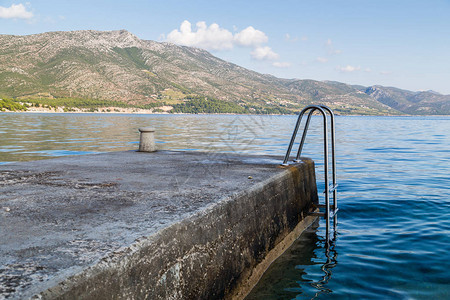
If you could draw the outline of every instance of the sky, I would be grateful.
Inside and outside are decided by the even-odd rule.
[[[283,78],[290,78],[339,81],[350,84],[391,86],[415,91],[430,90],[450,95],[450,0],[319,0],[273,1],[211,0],[207,1],[165,0],[129,1],[102,0],[78,1],[54,0],[6,1],[0,0],[0,34],[25,35],[53,31],[92,30],[114,30],[125,29],[142,39],[169,42],[206,49],[218,57],[249,69]]]

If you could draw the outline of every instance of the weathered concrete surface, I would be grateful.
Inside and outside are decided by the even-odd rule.
[[[89,155],[6,165],[0,167],[0,298],[26,298],[36,296],[51,299],[217,299],[234,295],[245,278],[251,276],[251,271],[305,216],[311,202],[317,201],[313,161],[307,159],[287,169],[279,168],[280,158],[242,156],[212,153],[162,151],[151,153],[129,151],[95,155]]]

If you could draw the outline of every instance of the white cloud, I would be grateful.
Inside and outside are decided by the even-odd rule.
[[[205,22],[198,22],[196,25],[196,31],[192,31],[191,23],[186,20],[181,23],[180,30],[175,29],[167,35],[167,41],[187,46],[191,46],[214,50],[222,50],[231,49],[233,46],[233,34],[226,29],[220,28],[218,24],[214,23],[208,27]]]
[[[316,60],[317,62],[324,63],[328,62],[328,58],[322,57],[317,57]]]
[[[33,17],[33,13],[29,11],[27,11],[26,7],[22,4],[13,4],[9,7],[6,7],[0,6],[0,19],[13,19],[17,18],[22,19],[30,19]]]
[[[368,73],[372,72],[371,68],[366,68],[364,71]]]
[[[254,28],[250,26],[240,32],[236,33],[234,37],[234,41],[239,45],[244,46],[258,46],[260,45],[268,42],[268,38],[266,34],[263,32]]]
[[[234,34],[228,30],[220,27],[218,24],[214,23],[209,26],[209,28],[205,22],[200,22],[196,23],[196,28],[193,30],[190,22],[186,20],[182,22],[179,29],[172,30],[167,36],[167,41],[182,45],[202,48],[210,50],[227,50],[232,49],[234,45],[249,47],[257,47],[268,42],[268,38],[265,33],[250,26]],[[234,25],[235,32],[237,28]]]
[[[270,47],[266,46],[262,47],[258,47],[254,49],[255,50],[251,52],[251,55],[254,59],[259,60],[277,60],[279,57],[279,55],[273,51]]]
[[[337,69],[338,71],[343,72],[347,72],[347,73],[351,72],[360,71],[361,69],[361,67],[360,66],[356,67],[354,66],[348,65],[344,67],[342,67],[338,66]]]
[[[382,71],[381,70],[380,75],[388,75],[392,74],[392,72],[388,71]]]
[[[271,64],[275,67],[282,68],[287,68],[291,66],[291,63],[287,62],[274,62]]]
[[[268,37],[265,33],[250,26],[238,32],[237,27],[233,26],[234,34],[225,28],[221,28],[218,24],[214,23],[209,26],[204,22],[197,22],[194,29],[189,21],[185,20],[181,24],[179,29],[172,30],[166,37],[163,33],[158,39],[182,45],[201,48],[209,50],[229,50],[236,46],[254,48],[250,54],[252,58],[262,61],[270,61],[274,67],[285,68],[292,65],[287,62],[278,62],[279,55],[267,46],[263,46],[269,41]],[[288,33],[285,37],[291,41],[297,40],[297,38],[293,39]]]

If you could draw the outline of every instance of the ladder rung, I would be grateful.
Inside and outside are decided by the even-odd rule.
[[[310,212],[309,215],[316,216],[320,216],[324,217],[325,215],[325,213],[321,212]]]
[[[313,206],[317,208],[326,208],[326,204],[314,204]],[[331,206],[333,204],[330,204],[330,209],[332,209]]]
[[[339,209],[337,207],[336,210],[331,210],[330,213],[330,217],[334,217],[338,212]]]
[[[329,188],[328,192],[331,193],[337,189],[338,185],[339,184],[334,184],[336,185],[330,185]],[[323,191],[323,193],[326,193],[326,191]]]

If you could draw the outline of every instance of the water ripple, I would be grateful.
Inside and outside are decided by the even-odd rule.
[[[450,162],[450,117],[337,117],[337,162],[339,189],[339,211],[336,239],[328,249],[325,245],[323,222],[316,224],[299,237],[296,243],[272,265],[247,299],[450,299],[449,261],[450,245],[450,190],[449,186]],[[284,155],[296,118],[292,116],[248,116],[136,115],[56,114],[0,114],[0,165],[12,161],[42,159],[50,157],[136,149],[139,137],[137,128],[147,126],[156,127],[156,138],[161,149]],[[319,192],[323,189],[323,169],[322,142],[319,118],[313,117],[303,154],[315,160]]]

